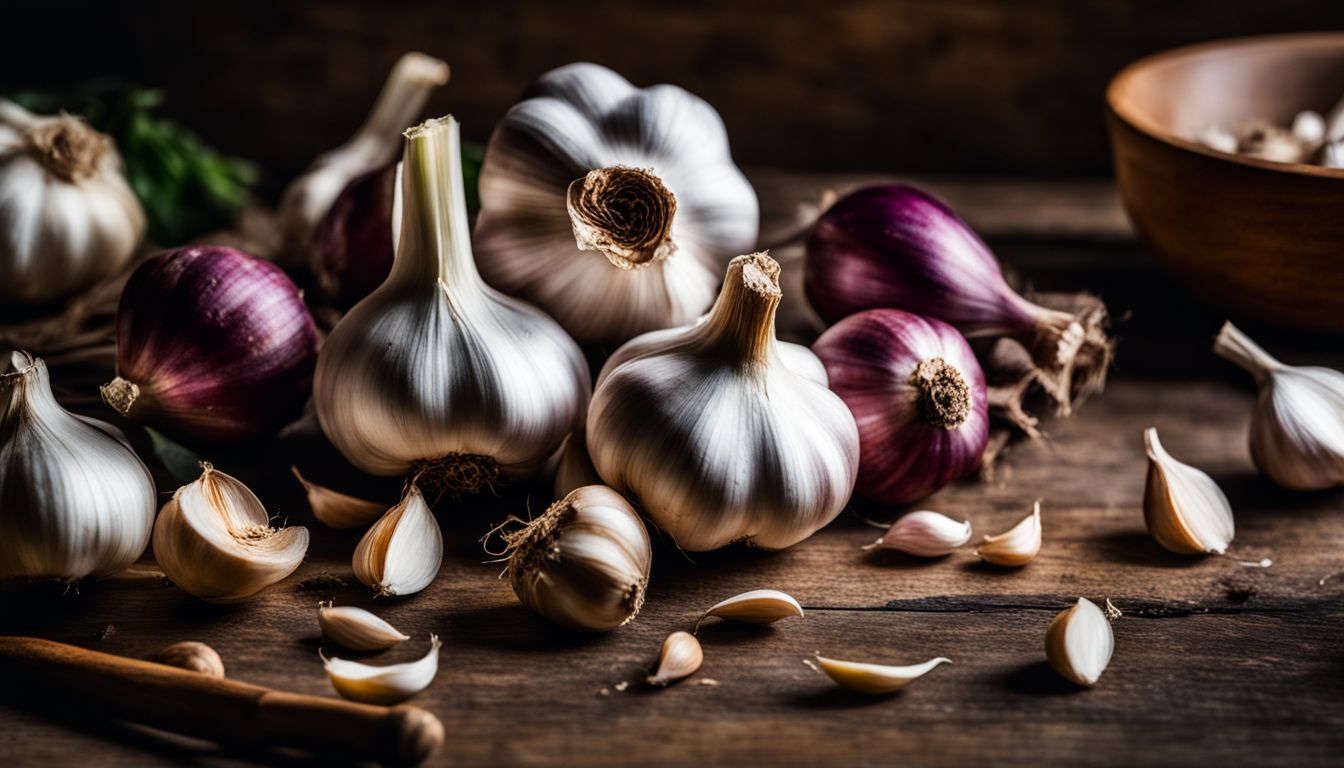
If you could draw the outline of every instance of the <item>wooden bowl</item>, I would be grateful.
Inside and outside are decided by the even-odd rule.
[[[1285,164],[1224,154],[1205,147],[1195,139],[1210,126],[1233,126],[1259,118],[1287,126],[1298,111],[1311,108],[1325,115],[1344,95],[1344,33],[1313,33],[1240,39],[1181,48],[1142,59],[1119,72],[1107,89],[1107,119],[1120,193],[1139,235],[1157,254],[1164,266],[1196,295],[1231,312],[1298,329],[1344,333],[1344,170],[1301,164]]]

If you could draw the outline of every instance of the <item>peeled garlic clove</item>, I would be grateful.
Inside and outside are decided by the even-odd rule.
[[[1033,512],[1008,531],[995,536],[985,536],[980,546],[976,549],[975,554],[986,562],[996,565],[1010,567],[1022,566],[1031,561],[1039,552],[1042,541],[1042,533],[1040,509],[1040,500],[1034,503]]]
[[[172,582],[189,593],[208,602],[227,603],[244,599],[285,578],[301,564],[308,547],[309,537],[307,528],[296,526],[279,529],[271,528],[269,515],[259,499],[240,481],[203,462],[201,478],[179,489],[160,513],[153,530],[153,549],[159,565]]]
[[[677,631],[668,636],[663,644],[654,674],[645,679],[649,685],[664,687],[690,676],[698,670],[703,662],[703,651],[699,642],[692,634],[682,631]]]
[[[781,591],[765,589],[743,593],[719,602],[704,612],[696,624],[697,631],[704,619],[712,616],[759,625],[767,625],[793,616],[802,617],[804,612],[800,604],[791,596]]]
[[[296,466],[292,466],[291,470],[294,476],[304,487],[310,508],[317,519],[329,527],[337,529],[348,529],[361,527],[369,524],[378,519],[387,509],[384,505],[345,494],[308,481],[302,475]]]
[[[166,646],[147,658],[151,661],[197,672],[213,678],[225,678],[225,670],[221,657],[210,645],[196,641],[183,641]]]
[[[836,660],[818,655],[816,659],[817,666],[834,681],[843,687],[865,694],[881,695],[894,693],[943,663],[951,663],[950,659],[938,657],[917,665],[905,666],[892,666]]]
[[[1145,447],[1150,461],[1144,498],[1145,521],[1151,534],[1164,548],[1179,554],[1223,554],[1233,539],[1235,531],[1232,513],[1228,500],[1216,483],[1204,472],[1176,460],[1167,453],[1160,442],[1155,427],[1144,432]]]
[[[374,588],[379,595],[400,596],[416,593],[429,585],[438,573],[441,564],[443,543],[440,528],[418,487],[412,483],[400,502],[389,510],[362,537],[353,555],[353,571],[361,582]]]
[[[319,603],[318,623],[325,638],[347,649],[358,651],[384,650],[411,638],[397,630],[387,622],[370,612],[361,608],[350,606],[335,607],[331,601]]]
[[[439,650],[442,644],[436,635],[430,634],[431,647],[428,653],[418,661],[386,666],[374,666],[337,658],[322,658],[329,679],[334,689],[344,698],[369,704],[390,705],[403,701],[428,687],[436,675],[439,661]]]
[[[972,532],[971,524],[967,521],[958,521],[940,513],[926,510],[912,511],[901,517],[880,537],[870,546],[897,550],[914,556],[930,558],[944,556],[969,542]]]
[[[1114,642],[1112,629],[1106,616],[1098,606],[1082,597],[1074,606],[1056,616],[1050,624],[1045,637],[1045,649],[1048,661],[1061,676],[1080,685],[1089,687],[1095,684],[1108,664],[1112,655]]]

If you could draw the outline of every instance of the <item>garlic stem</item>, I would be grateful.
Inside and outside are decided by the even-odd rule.
[[[449,117],[429,120],[406,131],[406,144],[402,183],[403,222],[390,280],[432,285],[436,279],[452,303],[480,295],[484,284],[476,268],[471,249],[469,224],[461,165],[460,133],[456,119]]]
[[[1258,386],[1266,383],[1270,376],[1285,366],[1229,322],[1225,322],[1215,340],[1214,352],[1250,373]]]
[[[730,263],[721,294],[711,309],[706,320],[694,331],[711,346],[719,349],[745,369],[764,368],[775,348],[774,324],[776,311],[782,295],[778,285],[779,265],[764,252],[738,257]]]

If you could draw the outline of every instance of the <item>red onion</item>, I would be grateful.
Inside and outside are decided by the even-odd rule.
[[[1113,346],[1104,331],[1105,307],[1095,300],[1077,314],[1042,307],[1021,297],[1007,285],[995,256],[973,230],[945,205],[921,190],[899,184],[863,188],[840,200],[820,217],[809,239],[805,283],[809,303],[830,323],[862,310],[883,307],[897,308],[949,323],[969,337],[1010,337],[1030,350],[1038,381],[1066,415],[1075,402],[1102,387]]]
[[[103,399],[123,415],[180,438],[210,442],[232,442],[271,434],[300,415],[311,388],[318,342],[316,328],[298,289],[279,267],[228,247],[194,246],[158,255],[139,266],[126,283],[117,314],[117,378],[101,388]]]
[[[850,316],[823,333],[812,348],[826,367],[831,389],[845,401],[856,420],[860,436],[860,460],[856,490],[866,497],[887,504],[901,504],[919,500],[978,467],[988,440],[988,409],[984,374],[963,335],[946,323],[895,309],[877,309]]]
[[[393,222],[400,219],[393,214],[397,183],[394,164],[361,176],[352,181],[338,197],[315,232],[312,268],[324,292],[342,309],[348,309],[381,285],[390,272],[394,255]]]

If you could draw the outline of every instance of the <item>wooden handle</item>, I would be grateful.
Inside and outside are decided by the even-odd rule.
[[[21,680],[38,685],[45,695],[66,697],[113,717],[231,746],[264,747],[289,746],[374,761],[387,765],[417,765],[434,753],[444,741],[444,727],[433,714],[413,706],[382,707],[329,698],[284,692],[233,680],[216,678],[170,666],[93,651],[53,641],[27,637],[0,637],[0,687],[10,687]]]

